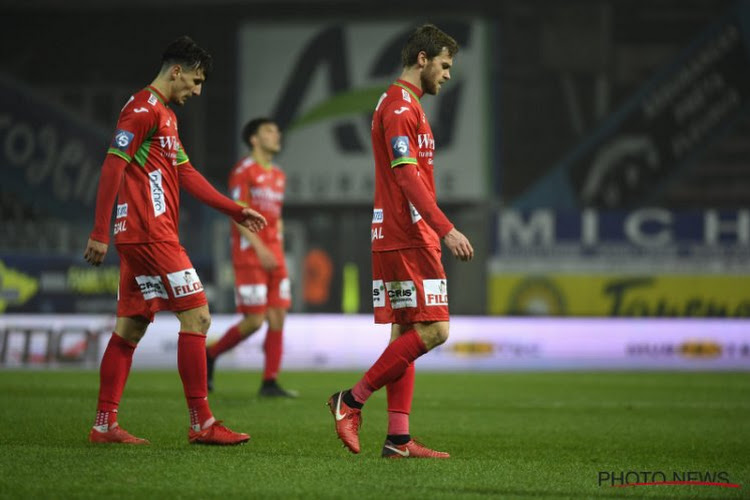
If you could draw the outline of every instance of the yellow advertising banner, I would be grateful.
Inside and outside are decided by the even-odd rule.
[[[517,274],[492,274],[488,281],[488,312],[493,315],[584,316],[663,317],[750,317],[750,275],[733,276],[719,275],[648,275],[644,276],[592,274],[549,274],[533,275]]]

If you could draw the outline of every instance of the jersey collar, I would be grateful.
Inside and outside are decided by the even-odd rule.
[[[166,106],[166,98],[154,87],[150,85],[146,88],[146,89],[154,95],[162,104]]]
[[[424,92],[418,88],[414,85],[402,79],[399,79],[393,84],[400,87],[404,89],[410,93],[414,97],[419,101]]]

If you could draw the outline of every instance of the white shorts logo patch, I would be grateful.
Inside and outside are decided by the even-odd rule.
[[[168,295],[160,276],[155,276],[141,275],[135,277],[135,279],[145,300],[149,300],[159,298],[168,299]],[[118,300],[119,298],[119,289],[118,291]]]
[[[384,219],[383,218],[383,209],[379,208],[375,208],[373,211],[373,215],[372,222],[374,224],[382,223]]]
[[[447,279],[427,279],[423,281],[425,305],[430,306],[448,306]]]
[[[383,280],[373,280],[372,285],[372,299],[374,308],[381,307],[385,307],[385,298],[386,292]]]
[[[289,278],[284,278],[280,281],[279,288],[279,295],[281,299],[286,300],[291,300],[291,289],[290,282]]]
[[[194,294],[203,291],[203,286],[194,268],[192,268],[166,274],[174,296],[178,298]]]
[[[417,301],[416,290],[413,281],[409,280],[410,281],[400,281],[386,282],[385,286],[388,294],[392,309],[411,308],[417,308]]]
[[[244,285],[239,285],[236,289],[236,299],[237,305],[252,306],[265,305],[267,302],[267,284],[256,284],[252,285],[246,284]]]

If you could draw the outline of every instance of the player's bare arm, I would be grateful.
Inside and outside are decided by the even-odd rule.
[[[278,267],[279,264],[276,259],[273,253],[263,242],[259,235],[255,232],[253,232],[248,228],[239,224],[236,224],[238,229],[243,237],[248,240],[254,249],[261,263],[261,266],[266,270],[272,270]]]

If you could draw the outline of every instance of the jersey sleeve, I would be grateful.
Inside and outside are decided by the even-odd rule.
[[[238,173],[237,169],[233,169],[229,176],[228,187],[231,199],[243,207],[250,207],[250,196],[249,185],[247,181],[247,176],[243,174],[248,170],[244,169]]]
[[[419,121],[418,110],[412,105],[399,99],[392,99],[386,102],[381,112],[381,117],[391,168],[404,164],[417,164],[417,132]]]
[[[131,100],[123,109],[118,120],[116,130],[111,144],[107,153],[121,157],[129,163],[135,158],[141,146],[156,130],[158,123],[157,110],[149,104],[139,100]]]

